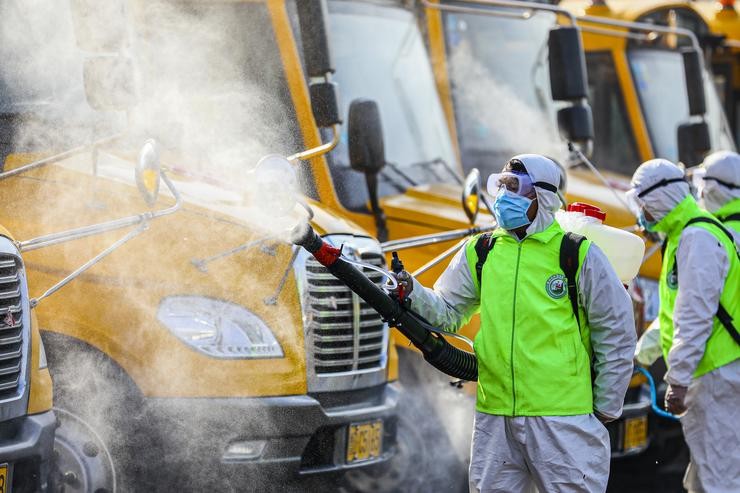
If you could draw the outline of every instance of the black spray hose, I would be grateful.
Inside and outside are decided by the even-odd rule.
[[[430,331],[431,326],[415,313],[402,306],[397,300],[391,297],[355,267],[341,258],[341,252],[322,240],[308,223],[304,223],[293,229],[292,242],[303,247],[310,253],[336,277],[373,308],[392,326],[399,329],[423,355],[426,361],[439,370],[455,378],[468,381],[477,381],[477,361],[474,354],[459,349],[453,346],[442,336]]]

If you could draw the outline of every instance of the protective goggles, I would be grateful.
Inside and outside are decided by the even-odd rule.
[[[685,177],[678,178],[664,179],[640,191],[634,188],[626,192],[627,203],[631,211],[635,216],[639,216],[640,212],[644,208],[645,204],[643,197],[657,189],[672,183],[681,182],[687,184]]]
[[[496,195],[502,187],[511,192],[524,197],[531,196],[534,192],[534,187],[538,187],[552,192],[557,194],[557,187],[547,182],[533,182],[530,176],[525,173],[509,171],[490,175],[487,184],[487,190],[490,195]]]
[[[697,192],[697,196],[701,197],[707,181],[713,181],[730,189],[735,189],[740,188],[740,186],[711,176],[707,176],[707,168],[699,167],[693,170],[692,175],[692,184]]]

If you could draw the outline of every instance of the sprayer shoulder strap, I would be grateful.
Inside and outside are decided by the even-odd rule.
[[[490,252],[495,244],[497,237],[493,237],[491,232],[479,236],[476,242],[475,249],[477,257],[477,261],[475,266],[478,283],[478,287],[482,289],[482,270]]]
[[[735,213],[727,216],[719,217],[717,218],[720,220],[724,223],[726,222],[733,221],[740,221],[740,213]]]
[[[572,309],[576,319],[579,329],[581,326],[580,321],[578,299],[577,279],[577,274],[579,266],[579,252],[581,244],[585,241],[586,237],[570,232],[566,232],[561,240],[560,253],[560,267],[566,276],[568,293]]]
[[[735,342],[740,345],[740,331],[735,327],[732,317],[723,305],[719,303],[717,311],[715,315],[728,332]],[[716,219],[705,217],[695,217],[688,221],[684,227],[684,228],[696,223],[700,223],[700,222],[712,224],[718,227],[730,240],[733,245],[735,245],[733,234]],[[674,259],[673,268],[677,277],[677,263]],[[735,247],[735,251],[738,256],[739,261],[740,259],[740,250],[739,252],[736,245]]]

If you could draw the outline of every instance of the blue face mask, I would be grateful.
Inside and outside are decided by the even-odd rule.
[[[504,189],[497,194],[493,207],[493,211],[499,226],[507,230],[513,230],[530,224],[531,222],[527,216],[527,212],[533,200],[526,198]]]
[[[638,224],[645,230],[649,232],[653,232],[653,230],[657,223],[657,221],[649,221],[646,219],[644,210],[641,210],[638,219]]]

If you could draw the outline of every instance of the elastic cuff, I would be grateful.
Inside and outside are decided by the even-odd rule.
[[[618,417],[613,416],[606,413],[604,413],[596,409],[593,410],[594,414],[597,418],[598,419],[603,422],[609,422],[614,421],[618,419]]]
[[[670,370],[664,375],[664,381],[671,385],[685,387],[689,387],[692,381],[692,378],[689,378],[688,381],[681,379],[674,378],[674,376]]]

